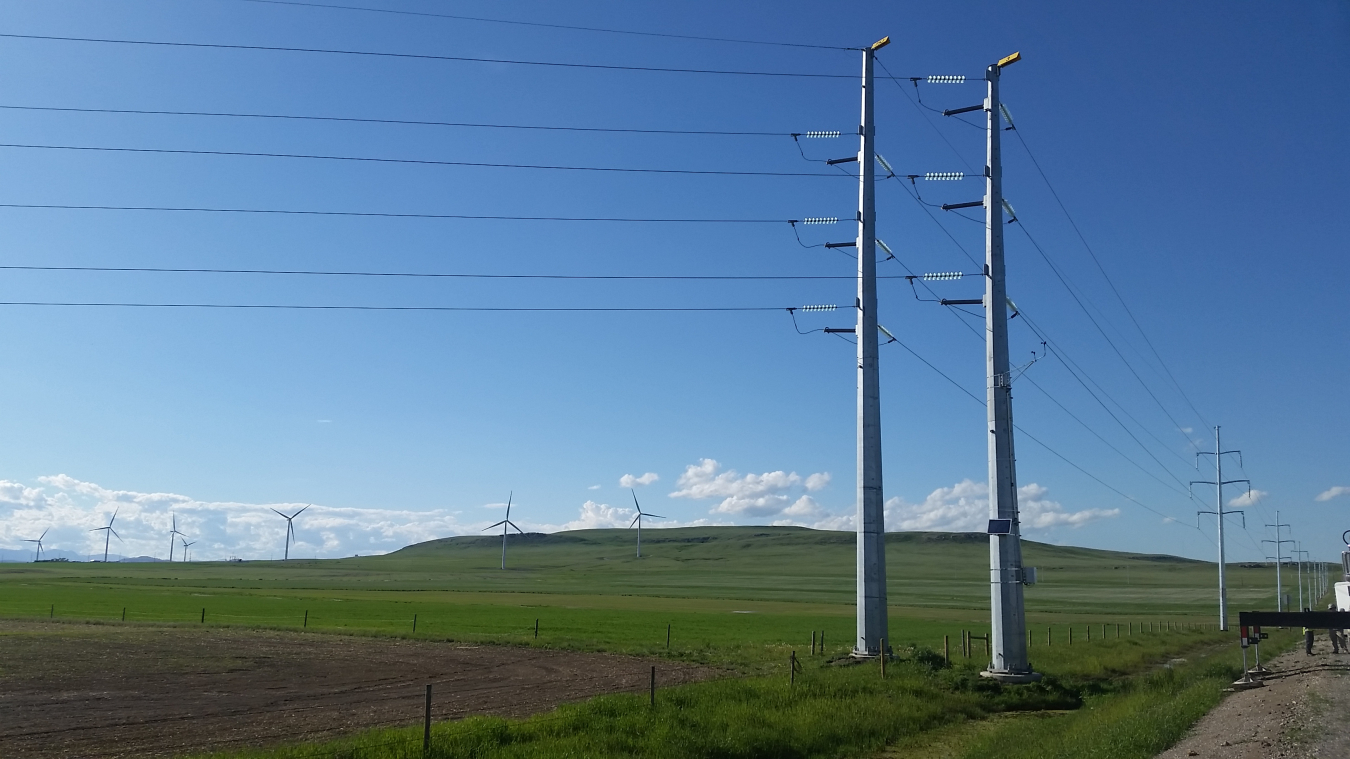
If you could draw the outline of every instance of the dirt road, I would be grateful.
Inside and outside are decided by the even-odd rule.
[[[1265,678],[1266,687],[1235,692],[1197,723],[1183,740],[1171,749],[1159,755],[1158,759],[1185,759],[1192,756],[1210,759],[1266,759],[1277,757],[1292,759],[1339,759],[1350,755],[1350,654],[1332,655],[1325,631],[1319,631],[1311,658],[1301,648],[1264,664],[1275,673]]]
[[[370,727],[415,724],[421,721],[426,683],[433,683],[433,719],[441,720],[475,714],[521,716],[598,694],[646,689],[651,665],[656,663],[659,683],[668,685],[710,677],[711,670],[623,656],[288,632],[201,628],[171,628],[0,621],[0,756],[10,759],[157,757],[242,746],[260,746],[333,736]]]

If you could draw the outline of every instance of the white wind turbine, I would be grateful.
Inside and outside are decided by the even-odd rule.
[[[172,557],[174,550],[174,537],[183,535],[176,527],[176,515],[171,513],[172,520],[172,525],[170,535],[170,550],[169,561],[172,562]]]
[[[310,504],[289,516],[273,508],[274,512],[286,519],[287,523],[285,547],[284,560],[288,560],[289,552],[289,544],[293,541],[294,535],[293,520],[313,504]]]
[[[188,549],[198,541],[186,541],[185,539],[181,539],[183,547],[183,561],[185,562],[189,561],[188,555]]]
[[[509,519],[511,505],[513,497],[513,490],[509,495],[505,519],[484,529],[484,531],[492,529],[501,525],[503,529],[501,569],[506,569],[506,550],[508,530],[512,528],[516,529],[518,533],[523,534],[523,531]]]
[[[114,513],[110,519],[109,524],[105,527],[91,529],[90,532],[105,531],[105,552],[103,562],[108,562],[109,543],[111,535],[119,537],[119,541],[122,540],[112,527],[118,512],[116,508]]]
[[[644,516],[650,518],[666,518],[662,516],[644,512],[642,511],[634,490],[630,488],[630,492],[632,492],[637,513],[632,522],[630,522],[629,528],[632,528],[636,523],[637,529],[637,557],[641,559],[641,521]]]
[[[36,543],[35,562],[40,561],[41,554],[43,549],[42,542],[43,539],[49,530],[47,527],[38,539],[26,539],[22,542],[32,542]]]

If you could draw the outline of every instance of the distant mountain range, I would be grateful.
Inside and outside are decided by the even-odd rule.
[[[96,555],[80,554],[64,550],[54,549],[42,551],[42,560],[64,559],[68,561],[79,562],[94,560],[102,561],[102,553]],[[32,548],[18,549],[0,548],[0,562],[8,563],[23,562],[33,562],[35,554]],[[110,553],[109,562],[161,562],[165,560],[149,556],[127,557]]]

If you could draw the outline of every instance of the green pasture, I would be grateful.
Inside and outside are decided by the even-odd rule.
[[[1216,572],[1213,564],[1180,558],[1023,543],[1027,566],[1038,566],[1040,583],[1026,589],[1032,664],[1048,677],[1037,686],[1000,686],[977,675],[986,664],[983,641],[975,640],[970,658],[960,654],[961,631],[988,631],[988,538],[969,534],[901,533],[886,535],[891,641],[897,656],[884,680],[876,662],[842,667],[854,635],[854,535],[793,528],[723,527],[648,530],[638,560],[630,531],[604,530],[510,537],[507,570],[500,569],[500,537],[453,538],[418,544],[389,555],[335,560],[165,563],[37,563],[0,565],[0,616],[111,624],[181,625],[226,625],[623,652],[711,663],[741,676],[662,690],[653,709],[643,696],[617,695],[589,700],[525,720],[475,718],[435,726],[431,757],[832,757],[938,755],[978,759],[1045,745],[1045,756],[1150,757],[1214,704],[1239,670],[1234,634],[1214,630]],[[372,731],[332,743],[286,747],[232,755],[276,759],[324,756],[381,759],[422,756],[420,733]],[[1270,608],[1273,597],[1273,567],[1237,565],[1229,569],[1231,610]],[[794,651],[804,666],[792,684],[788,664]],[[812,633],[824,636],[824,649],[811,656]],[[1271,652],[1290,643],[1281,632],[1271,639]]]
[[[724,527],[648,530],[642,559],[635,558],[632,532],[602,530],[510,537],[507,570],[500,569],[500,537],[449,538],[412,546],[389,555],[332,560],[164,563],[33,563],[0,565],[0,616],[122,622],[196,624],[208,624],[276,627],[659,654],[725,663],[750,662],[809,648],[812,631],[823,632],[827,650],[848,650],[854,633],[854,535],[797,528]],[[1067,645],[1070,626],[1077,642],[1086,642],[1088,626],[1123,626],[1126,635],[1147,625],[1213,623],[1214,567],[1208,563],[1167,557],[1025,543],[1026,563],[1039,567],[1041,582],[1026,591],[1034,652],[1044,646],[1048,627],[1056,645]],[[987,538],[979,534],[897,533],[886,536],[892,644],[940,649],[944,634],[956,650],[962,628],[982,633],[987,627]],[[1234,609],[1261,607],[1274,580],[1269,567],[1231,567],[1230,598]]]

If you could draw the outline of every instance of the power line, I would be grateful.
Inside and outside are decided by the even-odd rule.
[[[1081,242],[1112,291],[1176,390],[1206,428],[1211,426],[1188,397],[1140,324],[1083,234],[1023,137],[1019,130],[1013,129],[1027,154]]]
[[[625,30],[479,17],[438,13],[387,9],[308,2],[300,2],[296,0],[241,0],[262,4],[379,13],[384,14],[456,20],[546,28],[662,38],[744,44],[844,51],[855,51],[859,48],[800,43],[765,41]]]
[[[0,270],[15,271],[146,273],[177,273],[362,277],[478,279],[596,280],[641,281],[779,281],[855,280],[856,276],[838,275],[583,275],[561,274],[491,274],[469,273],[341,271],[331,270],[294,270],[203,268],[132,267],[6,265],[0,265]],[[878,276],[879,279],[903,279],[900,275]]]
[[[837,74],[701,69],[537,61],[374,51],[345,50],[341,49],[166,41],[0,33],[0,38],[45,41],[109,44],[137,46],[266,52],[287,52],[400,59],[504,64],[526,66],[600,70],[697,74],[798,78],[835,79],[856,79],[856,74]]]
[[[1107,483],[1072,461],[1039,439],[1029,433],[1018,425],[1014,425],[1018,433],[1026,437],[1081,473],[1125,499],[1163,518],[1171,523],[1182,525],[1189,527],[1189,525],[1181,522],[1174,517],[1148,506]],[[986,405],[985,401],[974,394],[901,341],[895,340],[897,344],[979,404]]]
[[[899,88],[901,93],[919,112],[925,121],[968,169],[973,172],[975,171],[969,162],[954,146],[940,130],[909,96],[900,82],[903,78],[914,82],[917,78],[912,77],[906,78],[893,76],[879,59],[878,62],[887,73],[890,80]]]
[[[148,206],[137,206],[0,203],[0,208],[48,210],[83,210],[260,214],[425,219],[517,221],[655,223],[759,224],[776,224],[791,223],[799,220],[769,219],[715,219],[669,218],[592,217],[528,216],[449,214],[273,209]]]
[[[825,177],[838,178],[846,176],[831,173],[667,169],[494,163],[438,160],[432,159],[408,159],[328,155],[180,149],[55,145],[0,143],[0,148],[149,154],[298,159],[389,164],[401,164],[482,168],[500,168],[657,174],[791,177]]]
[[[1130,363],[1076,293],[1069,283],[1064,275],[1030,234],[1023,222],[1019,218],[1018,226],[1056,277],[1067,290],[1075,302],[1088,318],[1093,325],[1150,397],[1158,406],[1172,423],[1174,428],[1179,431],[1183,429],[1157,397]],[[1187,441],[1191,442],[1188,434]]]
[[[479,307],[457,306],[378,306],[344,305],[258,304],[166,303],[124,302],[49,302],[27,301],[0,301],[1,306],[120,308],[216,309],[305,310],[333,311],[338,310],[371,311],[442,312],[595,312],[599,313],[616,312],[752,312],[785,311],[789,307]]]
[[[784,137],[793,137],[792,132],[651,129],[503,124],[396,119],[226,112],[62,107],[7,105],[0,105],[0,109],[26,111],[129,115],[146,115],[287,120],[373,124],[499,129],[664,135]]]

